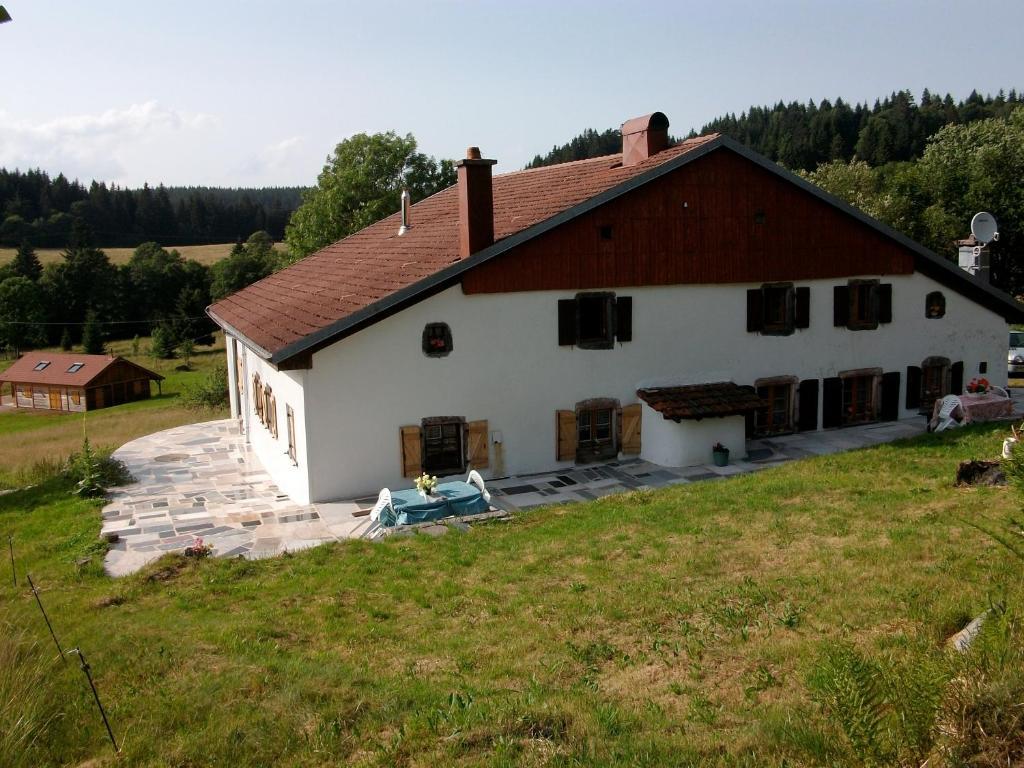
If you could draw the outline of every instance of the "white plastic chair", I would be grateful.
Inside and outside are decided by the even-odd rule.
[[[384,527],[380,520],[381,516],[385,510],[390,510],[391,514],[390,517],[394,520],[394,509],[392,503],[391,491],[387,488],[383,488],[380,492],[378,499],[371,511],[369,516],[371,521],[371,525],[363,535],[367,538],[372,539],[384,534]]]
[[[489,503],[491,499],[491,495],[487,490],[483,479],[477,470],[470,470],[466,482],[468,484],[476,486],[480,490],[483,500]]]
[[[999,386],[995,385],[990,385],[989,389],[994,392],[999,394],[1007,399],[1011,398],[1009,392],[1005,389]]]
[[[943,397],[936,419],[935,432],[940,432],[952,427],[961,425],[951,416],[958,406],[961,408],[961,415],[966,413],[962,406],[962,400],[956,395],[947,395]]]

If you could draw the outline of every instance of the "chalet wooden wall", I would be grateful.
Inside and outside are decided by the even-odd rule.
[[[462,285],[466,294],[553,289],[585,289],[624,286],[699,283],[752,283],[866,275],[908,274],[913,272],[913,254],[868,226],[730,150],[723,147],[643,187],[551,231],[465,274]],[[601,238],[601,227],[611,226],[611,239]]]

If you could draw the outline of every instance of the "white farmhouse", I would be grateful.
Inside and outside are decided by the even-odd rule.
[[[300,503],[375,494],[380,487],[403,488],[421,471],[445,476],[476,468],[487,478],[543,471],[625,454],[672,466],[707,462],[716,441],[743,455],[746,436],[832,428],[915,415],[977,375],[1004,385],[1008,322],[1024,322],[1024,308],[1008,296],[726,137],[710,134],[669,147],[667,118],[658,112],[623,124],[623,153],[496,176],[475,147],[458,164],[458,184],[342,240],[212,306],[208,313],[227,333],[232,409],[259,458],[283,490]]]

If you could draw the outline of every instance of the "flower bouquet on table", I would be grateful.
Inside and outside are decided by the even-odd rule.
[[[415,486],[417,490],[422,496],[427,497],[433,494],[438,485],[438,478],[424,473],[415,480]]]
[[[967,392],[973,394],[979,394],[979,395],[987,393],[990,389],[991,385],[987,378],[976,379],[971,380],[966,387]]]

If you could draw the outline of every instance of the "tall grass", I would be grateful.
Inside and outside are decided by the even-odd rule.
[[[29,640],[25,633],[6,623],[0,627],[0,764],[6,768],[34,767],[43,763],[40,748],[52,724],[62,714],[58,706],[59,696],[56,689],[54,665],[60,663],[53,658],[53,653],[47,654],[38,642]]]

